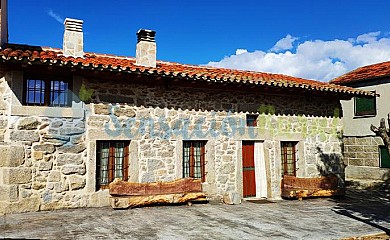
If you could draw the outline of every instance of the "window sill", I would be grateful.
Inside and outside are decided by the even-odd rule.
[[[354,115],[353,119],[365,118],[369,118],[376,117],[376,114],[368,114],[366,115]]]
[[[33,116],[54,117],[63,117],[80,118],[84,117],[84,109],[80,108],[64,107],[58,107],[36,106],[12,106],[11,109],[11,115],[18,116]]]

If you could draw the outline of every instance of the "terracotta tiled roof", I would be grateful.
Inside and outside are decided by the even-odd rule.
[[[346,85],[349,83],[358,82],[371,79],[385,77],[390,76],[390,62],[382,62],[384,63],[379,63],[371,65],[358,68],[332,80],[330,82],[334,84]]]
[[[215,82],[238,82],[250,84],[293,89],[305,89],[308,91],[333,93],[351,95],[371,95],[373,93],[357,89],[316,81],[293,77],[280,74],[276,74],[248,71],[244,71],[203,66],[190,65],[161,61],[157,61],[156,68],[139,66],[135,64],[135,58],[91,53],[85,53],[84,58],[64,57],[60,49],[28,47],[18,47],[18,44],[11,47],[0,50],[0,61],[5,62],[18,62],[30,65],[37,64],[65,66],[83,69],[99,70],[104,71],[114,71],[144,74],[166,77],[184,78],[192,80]]]

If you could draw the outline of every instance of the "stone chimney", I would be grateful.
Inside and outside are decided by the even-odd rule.
[[[83,21],[81,20],[66,18],[64,22],[65,28],[63,42],[63,55],[66,56],[79,57],[83,57],[84,54],[83,49],[83,33],[82,29]]]
[[[152,30],[140,29],[137,33],[136,57],[136,65],[148,67],[156,67],[156,47],[155,36],[156,32]]]
[[[8,1],[6,0],[0,0],[0,47],[3,48],[4,44],[7,44],[8,42]]]

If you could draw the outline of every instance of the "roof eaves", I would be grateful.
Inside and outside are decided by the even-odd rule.
[[[6,49],[0,52],[2,61],[18,62],[30,64],[39,64],[65,66],[75,68],[115,72],[115,71],[151,75],[184,78],[190,80],[206,81],[231,83],[240,83],[251,84],[259,86],[271,86],[285,88],[313,90],[313,91],[343,93],[355,95],[371,95],[360,91],[340,89],[340,85],[334,85],[334,87],[326,86],[318,82],[277,74],[272,74],[226,69],[187,65],[158,61],[161,68],[148,68],[140,66],[135,66],[133,62],[133,58],[119,57],[108,57],[105,54],[105,59],[101,59],[99,64],[99,55],[91,53],[86,53],[86,56],[91,56],[89,62],[84,62],[85,58],[79,58],[65,57],[59,54],[55,56],[60,51],[53,53],[48,51],[39,53],[27,54],[20,50],[10,51],[6,55]],[[121,62],[118,59],[127,61],[130,66],[121,66]],[[177,68],[170,71],[163,68],[169,68],[166,66],[173,66]],[[112,60],[110,58],[114,59],[115,64],[105,62]]]
[[[340,77],[333,79],[330,81],[329,82],[329,83],[343,86],[346,85],[353,83],[368,81],[383,78],[390,77],[390,74],[383,74],[385,75],[375,76],[374,76],[362,78],[348,79],[344,79],[342,78],[344,75]],[[339,79],[340,78],[340,81]]]

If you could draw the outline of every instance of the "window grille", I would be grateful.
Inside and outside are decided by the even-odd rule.
[[[24,101],[26,105],[35,106],[54,106],[61,107],[70,105],[70,99],[69,95],[70,93],[69,89],[70,87],[68,82],[63,80],[34,79],[27,79],[25,82],[25,87],[26,85],[24,96]]]
[[[205,180],[205,145],[206,141],[184,141],[183,144],[183,177],[190,177],[200,179],[201,179],[203,183]]]
[[[285,175],[296,176],[296,148],[297,142],[281,142],[281,149],[282,169],[282,174]]]
[[[128,151],[129,141],[98,141],[97,144],[97,182],[97,189],[106,188],[110,182],[117,178],[127,181],[128,179],[128,155],[129,155]]]

